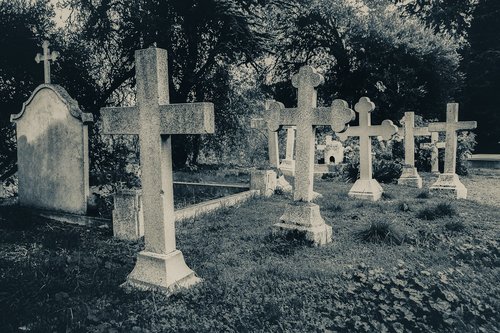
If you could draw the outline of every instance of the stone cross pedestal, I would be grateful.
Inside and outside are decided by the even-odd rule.
[[[49,84],[51,83],[50,66],[50,61],[55,61],[59,56],[59,52],[55,51],[50,52],[49,47],[50,44],[49,41],[44,41],[42,45],[43,50],[43,54],[37,54],[35,58],[36,63],[40,63],[42,60],[44,64],[44,80],[45,84]]]
[[[398,184],[419,188],[422,188],[422,180],[415,166],[415,148],[414,137],[419,136],[429,136],[432,134],[428,131],[428,127],[414,127],[414,112],[405,112],[405,115],[401,121],[404,125],[403,129],[404,133],[405,162],[401,176],[398,180]]]
[[[349,192],[349,196],[362,199],[367,199],[375,201],[381,198],[383,190],[378,181],[372,178],[372,164],[371,137],[381,136],[383,139],[388,140],[398,131],[397,127],[389,120],[384,120],[381,125],[371,125],[371,113],[375,108],[375,104],[367,97],[361,97],[359,101],[355,106],[355,110],[359,115],[359,126],[349,127],[347,131],[338,134],[338,136],[343,142],[347,137],[358,136],[360,148],[359,156],[360,162],[360,177],[355,183]]]
[[[179,286],[188,286],[199,281],[192,270],[186,265],[183,255],[176,247],[175,228],[174,223],[175,219],[173,199],[172,159],[171,142],[173,134],[205,134],[214,132],[214,112],[212,103],[169,104],[169,97],[167,51],[159,48],[150,48],[135,51],[135,59],[137,90],[135,107],[102,108],[103,132],[107,134],[120,134],[139,135],[141,174],[145,245],[145,249],[139,253],[135,267],[128,277],[126,284],[143,289],[171,290]]]
[[[444,172],[440,174],[436,182],[430,187],[430,191],[437,191],[450,194],[454,197],[461,199],[461,198],[465,199],[467,195],[467,190],[463,184],[460,181],[456,171],[457,141],[457,131],[474,129],[478,126],[476,121],[458,121],[458,103],[447,103],[447,109],[446,122],[434,123],[429,124],[429,132],[446,132],[445,151]]]
[[[305,66],[300,69],[299,73],[294,75],[292,79],[293,86],[298,89],[298,108],[284,108],[283,104],[276,102],[272,103],[265,119],[269,130],[276,131],[283,125],[296,126],[297,130],[296,151],[296,162],[294,194],[294,202],[287,205],[284,213],[281,217],[279,223],[275,224],[273,228],[274,233],[300,232],[305,234],[306,238],[319,245],[331,242],[332,228],[326,224],[321,216],[319,206],[311,202],[313,198],[313,187],[315,127],[319,125],[330,125],[334,131],[339,132],[345,130],[346,126],[354,117],[354,112],[347,107],[347,103],[342,100],[335,100],[330,107],[316,107],[317,94],[315,88],[323,82],[323,77],[310,66]]]
[[[429,149],[431,150],[431,172],[434,174],[439,174],[439,149],[444,149],[445,147],[445,142],[440,142],[439,139],[439,132],[431,132],[431,142],[429,143],[424,143],[419,147]]]

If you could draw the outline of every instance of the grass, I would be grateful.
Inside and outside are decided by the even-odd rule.
[[[415,199],[419,190],[389,184],[384,186],[396,200],[374,203],[345,197],[350,185],[338,180],[317,180],[314,189],[324,195],[318,201],[322,216],[333,228],[333,242],[323,247],[313,247],[296,234],[287,239],[272,237],[270,227],[278,221],[289,198],[282,196],[254,199],[236,208],[227,208],[202,218],[191,219],[176,225],[178,247],[183,253],[187,263],[204,282],[168,297],[154,292],[127,292],[119,287],[134,266],[136,253],[143,248],[143,243],[113,240],[110,229],[95,229],[65,225],[41,219],[34,219],[25,213],[0,206],[0,332],[65,332],[233,332],[418,331],[432,332],[451,331],[494,331],[498,329],[498,236],[500,215],[499,209],[465,200],[456,201],[453,206],[465,228],[458,232],[450,232],[446,225],[455,220],[447,216],[431,221],[417,218],[417,213],[427,207],[428,202]],[[381,242],[361,241],[355,237],[354,230],[365,230],[372,237],[380,237]],[[388,246],[384,241],[395,231],[406,241],[397,246]],[[402,199],[413,208],[409,211],[398,210]],[[372,221],[391,221],[372,226]]]
[[[452,217],[457,215],[456,209],[449,203],[440,203],[436,205],[431,207],[426,207],[419,211],[417,215],[418,218],[432,221],[438,219],[446,217]]]
[[[355,232],[355,239],[359,240],[366,243],[374,243],[392,245],[401,245],[404,240],[404,236],[400,234],[400,232],[396,230],[395,225],[385,220],[375,220],[377,221],[372,221],[369,225]]]

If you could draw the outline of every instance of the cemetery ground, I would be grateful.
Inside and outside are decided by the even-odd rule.
[[[133,267],[136,255],[144,243],[115,240],[109,228],[73,226],[28,216],[25,211],[6,206],[0,207],[0,331],[56,332],[282,332],[343,332],[347,331],[374,332],[497,332],[500,327],[499,249],[500,207],[498,200],[500,174],[480,172],[461,179],[470,191],[468,200],[451,200],[430,196],[427,191],[384,183],[385,196],[378,203],[347,198],[350,185],[337,178],[316,180],[314,189],[324,195],[315,201],[320,205],[323,218],[333,227],[333,243],[314,248],[298,236],[287,239],[274,238],[270,232],[272,224],[277,222],[290,197],[278,194],[268,198],[256,198],[237,207],[226,208],[201,218],[184,221],[176,225],[178,247],[184,254],[187,264],[204,280],[200,284],[167,297],[157,292],[126,291],[119,287]],[[423,173],[425,189],[436,176]]]

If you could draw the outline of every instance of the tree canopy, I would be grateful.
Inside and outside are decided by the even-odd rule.
[[[247,117],[262,108],[258,101],[247,101],[253,99],[274,98],[290,105],[296,104],[296,93],[290,83],[291,76],[304,64],[314,65],[325,77],[326,83],[319,88],[320,103],[328,104],[335,98],[343,98],[353,105],[360,96],[366,95],[376,102],[378,109],[374,115],[375,121],[385,118],[396,120],[406,111],[413,111],[427,118],[444,118],[445,103],[456,100],[463,102],[467,118],[479,120],[480,149],[499,149],[490,142],[498,142],[496,122],[485,121],[493,114],[497,115],[491,95],[498,85],[498,57],[495,14],[499,5],[493,0],[434,1],[408,0],[167,0],[58,0],[58,8],[53,8],[50,0],[0,1],[0,43],[3,53],[0,63],[0,99],[1,153],[4,161],[12,161],[14,145],[9,115],[17,112],[35,86],[42,81],[42,70],[33,60],[43,39],[49,39],[62,56],[53,69],[53,81],[64,86],[85,112],[92,112],[98,120],[101,106],[134,104],[134,50],[154,45],[167,49],[171,102],[211,101],[215,104],[217,133],[213,138],[188,137],[174,142],[175,166],[195,163],[202,148],[241,144]],[[54,24],[55,11],[64,8],[72,12],[62,28]],[[96,125],[91,136],[94,150],[104,146]]]

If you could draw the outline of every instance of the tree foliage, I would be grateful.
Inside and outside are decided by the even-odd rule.
[[[278,29],[274,65],[269,86],[271,92],[289,104],[294,104],[295,93],[288,82],[291,75],[302,65],[309,64],[318,68],[325,77],[325,85],[319,88],[319,96],[326,104],[336,97],[345,99],[352,105],[362,96],[367,95],[379,106],[374,115],[376,120],[382,118],[399,119],[404,111],[415,111],[428,118],[441,114],[445,104],[452,98],[461,82],[461,76],[458,71],[459,61],[458,47],[452,38],[444,34],[437,33],[419,20],[403,15],[402,11],[387,1],[367,1],[369,2],[317,0],[307,7],[297,2],[283,13],[277,9],[272,20],[282,23],[273,25],[273,29]]]
[[[466,85],[461,99],[464,103],[464,119],[478,120],[478,151],[486,153],[500,153],[500,110],[495,97],[500,87],[500,40],[499,36],[500,24],[498,18],[500,14],[500,2],[493,0],[483,0],[477,6],[469,35],[470,48],[467,49],[464,55],[463,69],[467,74]]]
[[[10,114],[19,112],[23,102],[28,99],[32,90],[39,84],[43,82],[43,69],[35,63],[34,58],[40,50],[41,40],[53,31],[54,25],[52,20],[53,12],[48,0],[29,1],[25,0],[14,0],[10,1],[0,1],[0,49],[2,53],[0,60],[0,182],[15,172],[15,144],[13,127],[10,123]]]

